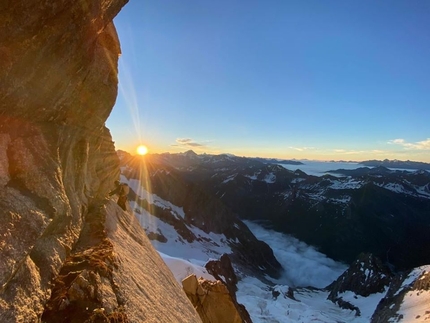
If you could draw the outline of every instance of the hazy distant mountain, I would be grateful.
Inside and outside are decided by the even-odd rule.
[[[370,160],[361,162],[359,163],[365,166],[374,167],[381,166],[389,168],[415,169],[422,170],[430,170],[430,163],[418,162],[414,161],[410,161],[390,160],[387,159],[383,160]]]

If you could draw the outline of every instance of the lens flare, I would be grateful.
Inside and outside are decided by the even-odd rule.
[[[142,156],[147,154],[148,152],[148,148],[144,145],[139,145],[136,150],[137,154]]]

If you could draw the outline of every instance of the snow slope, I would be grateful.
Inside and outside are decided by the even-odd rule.
[[[413,288],[407,292],[403,297],[403,300],[395,316],[390,318],[389,322],[416,322],[418,323],[430,321],[430,291],[427,284],[427,290],[418,288]],[[412,286],[417,282],[426,280],[428,285],[428,277],[430,274],[430,265],[426,266],[422,266],[414,269],[406,278],[399,289],[398,293],[410,288]]]

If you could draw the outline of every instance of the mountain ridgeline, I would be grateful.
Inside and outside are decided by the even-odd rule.
[[[272,160],[238,157],[230,155],[199,155],[190,151],[180,154],[147,155],[144,159],[154,193],[187,209],[187,220],[207,231],[228,233],[235,228],[231,219],[239,218],[259,221],[275,230],[290,234],[303,241],[318,248],[321,252],[336,260],[351,263],[362,252],[371,253],[395,269],[408,269],[430,263],[430,257],[425,246],[430,246],[430,175],[428,171],[395,171],[381,166],[373,168],[363,167],[352,170],[333,170],[333,175],[316,176],[308,175],[300,170],[290,171]],[[141,157],[122,157],[123,165],[143,162]]]
[[[199,296],[197,275],[206,275],[198,266],[206,261],[205,268],[212,277],[224,283],[237,310],[234,315],[239,322],[260,321],[261,316],[276,321],[327,321],[363,323],[409,322],[414,319],[421,323],[429,319],[428,307],[430,286],[428,282],[430,258],[426,251],[430,242],[428,237],[430,194],[430,174],[424,170],[407,171],[391,170],[382,166],[351,169],[337,169],[320,176],[308,175],[298,168],[308,166],[294,161],[283,161],[238,157],[226,154],[218,155],[198,155],[192,151],[176,154],[155,154],[142,157],[134,157],[122,151],[118,151],[121,164],[121,180],[131,186],[130,207],[154,246],[162,255],[178,281],[182,281],[186,293],[195,306],[202,307]],[[277,245],[253,229],[260,226],[241,220],[253,220],[269,229],[292,235],[316,248],[329,257],[351,265],[338,278],[325,285],[313,280],[317,287],[297,281],[288,280],[288,273],[307,276],[313,271],[301,264],[315,252],[299,251],[304,244],[286,258],[284,253],[291,253],[290,244],[294,245],[296,239]],[[325,264],[335,265],[325,258],[318,266],[318,277],[323,280]],[[253,232],[268,242],[270,246],[256,238]],[[290,168],[297,170],[291,171],[282,166],[288,163]],[[295,262],[301,252],[304,258]],[[184,274],[195,271],[194,277]]]

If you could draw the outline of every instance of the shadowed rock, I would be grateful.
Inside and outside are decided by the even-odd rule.
[[[330,292],[328,298],[334,302],[338,299],[338,295],[346,291],[351,291],[358,295],[366,297],[372,294],[382,292],[387,288],[391,281],[393,275],[389,269],[381,263],[382,262],[371,254],[362,253],[339,278],[327,287]]]

